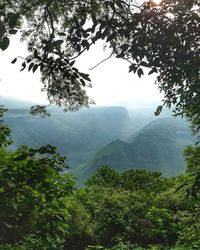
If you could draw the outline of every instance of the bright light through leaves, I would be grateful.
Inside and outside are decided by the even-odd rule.
[[[161,0],[153,0],[153,2],[157,5],[158,5],[163,1]]]

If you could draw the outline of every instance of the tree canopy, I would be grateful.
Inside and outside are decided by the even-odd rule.
[[[200,224],[199,190],[200,186],[199,159],[199,147],[194,148],[190,147],[184,152],[188,166],[186,175],[166,179],[156,172],[130,170],[122,173],[118,173],[106,166],[99,170],[87,182],[83,189],[74,188],[74,178],[68,174],[60,174],[67,168],[65,158],[60,156],[53,147],[49,145],[36,149],[24,146],[13,152],[5,148],[11,143],[10,130],[0,122],[0,249],[86,249],[129,249],[139,246],[150,247],[155,245],[172,249],[198,249],[200,244],[199,228]],[[187,115],[196,125],[200,125],[199,73],[200,69],[199,53],[200,49],[200,0],[162,0],[158,5],[152,0],[137,4],[131,0],[32,0],[26,1],[2,0],[0,4],[0,47],[4,52],[9,46],[11,36],[19,34],[27,44],[28,51],[24,58],[20,57],[14,58],[12,63],[21,62],[21,71],[26,70],[34,72],[40,70],[44,89],[47,93],[50,104],[64,105],[68,109],[75,109],[89,105],[91,101],[87,95],[86,87],[91,85],[89,75],[79,71],[76,67],[76,59],[89,49],[99,40],[103,40],[111,50],[111,55],[129,62],[129,72],[137,73],[140,78],[145,73],[144,68],[149,69],[148,74],[156,73],[158,88],[165,93],[163,103],[157,110],[158,115],[164,105],[170,107],[174,105],[175,115]],[[33,113],[42,112],[45,107],[36,106],[32,109]],[[102,244],[93,248],[87,244]],[[0,108],[0,118],[5,110]],[[184,193],[188,192],[188,200]]]
[[[144,1],[139,4],[132,0],[125,1],[121,0],[79,0],[57,1],[53,0],[23,1],[4,0],[0,6],[1,19],[0,28],[0,46],[3,51],[9,46],[10,36],[20,33],[22,40],[27,42],[28,52],[24,58],[15,58],[12,63],[20,60],[22,70],[35,71],[40,70],[44,89],[47,93],[49,102],[59,105],[63,105],[68,109],[77,109],[83,106],[87,106],[92,102],[87,95],[85,87],[91,85],[89,75],[81,72],[75,66],[76,59],[89,49],[99,40],[103,40],[111,50],[111,56],[124,59],[130,63],[129,72],[137,73],[140,78],[144,73],[144,68],[149,69],[148,74],[157,73],[157,82],[160,91],[164,92],[163,104],[157,108],[157,115],[161,112],[163,105],[170,107],[175,105],[175,114],[189,116],[196,124],[200,124],[199,97],[199,81],[200,62],[199,58],[200,22],[200,4],[198,0],[163,0],[157,5],[153,0]],[[44,107],[38,107],[31,112],[41,111]]]
[[[101,168],[87,180],[85,187],[79,188],[75,187],[74,177],[64,172],[67,168],[66,159],[57,153],[55,147],[48,145],[36,149],[22,146],[15,151],[11,151],[5,147],[11,143],[10,130],[0,121],[0,243],[0,249],[8,250],[43,249],[65,249],[69,250],[110,249],[116,250],[127,249],[172,249],[177,250],[198,249],[200,244],[199,229],[200,225],[199,188],[200,190],[199,159],[200,146],[195,148],[189,147],[185,152],[187,164],[187,170],[186,174],[174,177],[163,177],[160,173],[133,169],[120,173],[106,166]],[[0,109],[2,117],[4,111]]]

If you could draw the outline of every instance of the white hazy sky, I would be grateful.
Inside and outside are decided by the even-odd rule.
[[[104,52],[102,44],[100,43],[96,45],[88,52],[79,59],[76,65],[82,72],[89,73],[93,84],[93,88],[88,90],[88,94],[95,101],[96,105],[104,106],[108,106],[112,105],[116,106],[125,106],[128,108],[149,107],[155,106],[162,100],[162,96],[159,92],[156,85],[154,84],[155,76],[144,76],[140,79],[136,74],[128,73],[128,68],[129,64],[123,60],[113,58],[103,63],[93,70],[88,69],[94,66],[109,55],[109,51]],[[45,102],[46,98],[46,94],[40,91],[42,86],[39,72],[33,73],[26,71],[20,72],[21,64],[19,58],[17,63],[11,65],[11,61],[17,56],[25,57],[27,54],[26,49],[26,45],[21,43],[15,37],[6,51],[0,53],[0,64],[1,70],[0,79],[0,95],[14,97],[19,99],[37,102]]]

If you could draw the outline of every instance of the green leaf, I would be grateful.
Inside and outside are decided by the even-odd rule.
[[[1,48],[3,51],[7,49],[10,43],[10,41],[8,37],[3,37],[1,44]]]
[[[143,61],[139,64],[142,66],[147,67],[149,65],[145,62]]]
[[[129,48],[129,44],[124,44],[119,47],[123,50],[121,51],[124,52]]]
[[[17,32],[17,30],[15,29],[10,29],[9,32],[9,34],[13,35],[11,34],[16,34]]]
[[[149,71],[148,75],[150,75],[154,73],[157,73],[157,70],[155,66],[153,69]]]
[[[160,105],[156,108],[155,115],[156,116],[160,115],[161,111],[162,113],[163,106]]]
[[[198,21],[200,21],[200,16],[196,13],[194,13],[193,12],[192,17]]]
[[[58,35],[61,36],[66,36],[66,33],[62,32],[58,32]]]
[[[16,26],[19,16],[18,14],[12,13],[10,14],[9,27],[12,29]]]
[[[123,7],[122,3],[120,2],[122,1],[117,1],[116,4],[121,10]]]
[[[95,28],[97,24],[97,20],[95,15],[93,13],[92,15],[92,19],[94,26]]]
[[[115,12],[115,7],[113,2],[109,2],[109,4],[113,11],[114,10]]]
[[[58,40],[53,42],[53,46],[59,46],[65,41],[61,40]]]
[[[41,43],[45,44],[45,46],[48,42],[48,41],[44,39],[45,40],[41,40]]]
[[[28,71],[30,71],[34,65],[33,61],[32,64],[31,62],[28,68]]]
[[[140,67],[137,72],[137,73],[139,77],[140,79],[142,75],[144,75],[143,71]]]
[[[33,60],[31,58],[27,58],[26,61],[28,63],[29,63]]]
[[[75,62],[75,60],[73,60],[70,64],[70,66],[73,66]]]
[[[82,46],[87,48],[88,50],[90,46],[90,45],[87,40],[83,40],[81,44]]]
[[[6,6],[6,4],[1,4],[0,7],[1,10],[4,10]]]
[[[38,57],[38,53],[37,50],[34,50],[34,57],[38,58],[36,57]]]
[[[12,64],[16,63],[17,59],[17,58],[13,59],[11,62]]]
[[[36,63],[33,67],[33,71],[32,69],[33,73],[35,73],[36,69],[37,71],[38,65]]]
[[[132,70],[134,73],[137,71],[137,65],[135,64],[131,64],[129,67],[129,74]]]
[[[44,68],[44,64],[42,63],[40,63],[40,71],[42,72]]]
[[[0,38],[3,37],[4,33],[5,35],[6,30],[5,26],[2,24],[0,24]]]
[[[76,49],[79,53],[81,51],[81,47],[80,44],[78,44],[76,45]]]
[[[80,83],[81,82],[83,86],[86,86],[85,81],[82,79],[80,79]]]
[[[26,63],[24,61],[22,64],[22,69],[19,71],[23,71],[26,67]]]
[[[149,71],[148,75],[150,75],[154,73],[154,70],[153,69]]]
[[[80,73],[81,77],[86,80],[91,82],[91,79],[89,78],[89,74]]]

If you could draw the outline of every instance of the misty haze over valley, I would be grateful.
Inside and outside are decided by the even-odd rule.
[[[13,143],[10,147],[11,151],[22,145],[27,145],[35,148],[50,144],[57,147],[59,153],[60,153],[68,158],[69,171],[79,178],[79,182],[82,183],[101,166],[108,165],[120,171],[135,168],[140,169],[144,168],[150,170],[159,171],[168,176],[176,175],[185,171],[185,165],[183,155],[183,150],[185,146],[195,143],[195,138],[191,135],[191,131],[187,122],[179,118],[173,118],[169,110],[164,110],[159,117],[154,116],[154,108],[129,110],[124,107],[98,107],[84,108],[77,112],[69,112],[65,113],[62,109],[55,108],[51,108],[51,116],[44,119],[38,116],[34,117],[29,114],[31,103],[20,101],[16,99],[1,97],[1,103],[8,107],[8,111],[4,118],[5,124],[9,126],[12,131]]]

